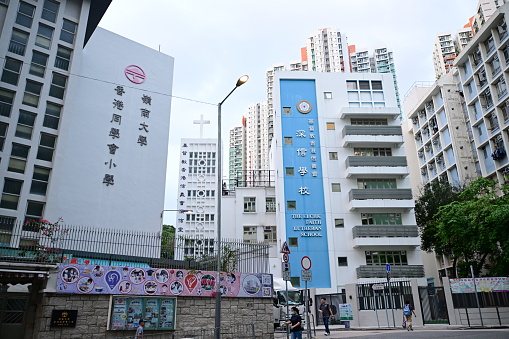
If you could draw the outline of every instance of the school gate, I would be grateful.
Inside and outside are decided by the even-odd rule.
[[[424,324],[449,323],[449,319],[448,315],[446,299],[444,289],[444,287],[419,287],[420,305]]]

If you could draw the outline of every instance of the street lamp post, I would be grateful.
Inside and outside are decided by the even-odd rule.
[[[216,195],[217,199],[217,239],[218,243],[217,264],[217,275],[215,303],[215,338],[220,339],[221,335],[221,294],[220,285],[221,263],[221,216],[222,194],[222,160],[221,129],[222,125],[221,120],[221,109],[222,105],[231,94],[239,87],[248,81],[249,77],[247,75],[243,75],[238,79],[235,87],[230,92],[218,105],[218,119],[217,162],[217,190]]]

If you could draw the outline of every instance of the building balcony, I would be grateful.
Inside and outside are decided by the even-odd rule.
[[[420,238],[419,238],[417,226],[393,225],[363,225],[353,227],[354,248],[372,246],[378,247],[385,246],[393,248],[400,246],[401,247],[405,247],[412,246],[416,247],[421,245]]]
[[[375,177],[392,178],[403,178],[409,175],[409,171],[407,164],[406,157],[401,156],[381,157],[353,156],[349,156],[346,160],[346,177],[349,178]]]
[[[357,209],[361,209],[365,210],[370,209],[383,209],[387,208],[396,209],[410,209],[414,208],[414,201],[413,201],[411,189],[352,189],[349,193],[349,210],[352,211]]]
[[[402,130],[400,126],[354,126],[346,125],[343,130],[343,147],[363,146],[394,147],[400,147],[403,143]]]
[[[400,114],[400,111],[398,107],[343,107],[340,111],[340,117],[341,119],[356,117],[365,118],[369,117],[374,118],[381,118],[386,117],[394,119],[398,118]]]
[[[424,265],[400,265],[402,266],[391,265],[391,278],[421,278],[425,277],[424,269]],[[386,278],[387,274],[385,265],[362,265],[356,268],[358,279],[363,278]]]

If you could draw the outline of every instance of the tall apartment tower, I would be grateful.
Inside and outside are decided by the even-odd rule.
[[[507,3],[497,9],[478,31],[467,46],[458,56],[455,63],[459,71],[455,79],[458,84],[458,89],[464,96],[464,108],[466,125],[470,136],[476,167],[483,177],[490,177],[502,182],[509,182],[509,164],[506,152],[509,146],[509,98],[507,89],[509,65],[509,53],[507,23],[509,12],[509,4]]]
[[[230,129],[229,142],[229,187],[235,187],[237,182],[242,179],[243,173],[246,167],[245,161],[246,143],[246,118],[242,117],[242,122],[241,126],[233,127],[235,128]]]
[[[325,28],[317,31],[310,36],[307,40],[306,45],[308,68],[309,71],[328,72],[344,72],[350,68],[349,63],[347,41],[346,36],[334,28]]]
[[[498,8],[508,2],[507,0],[479,0],[478,4],[476,8],[476,13],[474,16],[472,23],[472,31],[474,35],[478,32],[483,25],[487,22]]]
[[[248,107],[246,129],[246,149],[245,156],[246,170],[252,173],[257,170],[268,170],[269,166],[269,144],[271,128],[272,120],[273,118],[269,114],[267,102],[262,102],[260,103],[253,104]],[[269,131],[269,135],[267,135],[267,131]]]
[[[419,248],[420,242],[413,210],[414,204],[410,187],[409,172],[406,159],[393,79],[391,74],[363,73],[278,72],[275,79],[276,107],[275,144],[276,194],[279,240],[286,241],[290,249],[291,277],[293,286],[304,286],[299,267],[302,256],[311,258],[313,279],[309,284],[317,289],[317,294],[335,293],[350,282],[386,281],[386,263],[392,264],[392,278],[424,278],[424,272]]]
[[[1,192],[0,217],[3,221],[1,229],[10,229],[18,221],[43,218],[54,222],[61,216],[66,224],[123,229],[142,229],[152,232],[160,231],[166,173],[173,66],[173,58],[96,26],[112,1],[71,0],[11,0],[0,2],[0,56],[4,61],[0,81],[0,188]]]
[[[454,35],[449,32],[437,34],[434,44],[433,53],[433,60],[436,78],[440,78],[452,70],[455,58],[458,54],[468,43],[472,37],[472,30],[469,23],[467,24]]]
[[[215,233],[217,228],[216,221],[217,199],[221,199],[221,192],[217,192],[216,152],[217,148],[217,139],[195,138],[186,138],[181,140],[179,170],[178,207],[179,211],[176,218],[176,235],[194,238],[186,244],[185,248],[176,254],[177,259],[194,258],[213,253]]]
[[[408,118],[405,134],[405,143],[411,170],[412,184],[414,190],[436,180],[447,181],[456,186],[461,186],[479,177],[489,177],[502,182],[509,182],[509,163],[506,153],[509,146],[509,100],[506,73],[509,69],[509,38],[506,21],[509,13],[509,4],[505,4],[493,12],[455,59],[453,68],[428,88],[418,87],[411,91],[405,101],[405,114]],[[436,260],[439,276],[443,277],[452,276],[452,262],[449,256],[437,256]]]

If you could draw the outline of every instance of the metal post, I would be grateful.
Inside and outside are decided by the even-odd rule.
[[[286,317],[285,321],[288,321],[289,313],[289,303],[288,286],[288,282],[286,279],[286,294],[285,298],[286,306]],[[286,329],[287,339],[289,338],[289,326],[286,326]]]
[[[478,296],[477,288],[476,287],[475,278],[474,274],[473,267],[474,266],[470,265],[471,273],[473,280],[475,293],[477,305],[479,312],[480,319],[481,323],[481,326],[485,326],[483,324],[483,320],[481,311],[480,304]]]
[[[385,311],[386,314],[388,327],[390,327],[389,318],[387,307],[388,307],[387,303],[387,299],[385,291],[385,288],[383,292],[384,293],[384,297]]]
[[[309,300],[309,295],[308,286],[308,282],[306,279],[305,284],[305,303],[306,323],[306,327],[307,338],[310,339],[311,339],[311,330],[310,323]]]
[[[220,339],[221,335],[221,296],[220,284],[221,266],[221,217],[222,195],[222,156],[221,133],[221,110],[222,102],[218,104],[218,129],[217,152],[216,156],[217,160],[217,190],[216,194],[217,200],[217,240],[218,244],[217,263],[217,280],[216,287],[215,310],[215,338]]]
[[[217,240],[218,244],[217,263],[217,283],[216,288],[215,311],[215,339],[221,339],[221,293],[220,286],[221,264],[221,244],[222,240],[221,235],[221,230],[222,216],[221,212],[222,198],[222,156],[221,129],[222,125],[221,116],[221,111],[222,105],[225,101],[236,89],[247,81],[249,77],[246,74],[238,79],[236,85],[222,101],[218,105],[218,127],[217,136],[218,134],[217,143],[217,190],[216,194],[217,200]]]
[[[392,297],[392,292],[390,279],[388,277],[388,283],[390,299],[390,307],[391,307],[393,322],[395,328],[396,326],[394,312],[393,302]]]
[[[376,297],[376,293],[375,290],[372,289],[374,304],[375,311],[377,320],[378,328],[380,328],[379,317],[378,318],[377,307],[377,301],[375,295]]]

